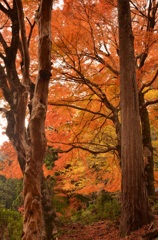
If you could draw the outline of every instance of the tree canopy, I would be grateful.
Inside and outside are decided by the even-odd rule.
[[[49,194],[45,181],[44,176],[53,175],[56,182],[55,191],[62,193],[89,193],[103,189],[111,191],[120,189],[121,171],[124,171],[125,157],[122,149],[123,145],[129,145],[129,150],[133,149],[139,160],[132,164],[134,172],[141,167],[146,180],[139,181],[139,187],[145,189],[147,184],[147,192],[149,196],[153,196],[155,192],[154,185],[154,161],[156,167],[158,142],[157,138],[157,108],[158,98],[157,81],[158,73],[157,64],[158,58],[155,50],[158,46],[157,17],[158,4],[156,0],[147,1],[143,0],[123,1],[129,4],[129,9],[124,9],[125,13],[129,12],[131,17],[129,21],[131,25],[132,33],[128,37],[133,39],[133,49],[129,55],[123,54],[124,66],[130,66],[127,70],[127,75],[123,75],[125,68],[119,65],[126,41],[121,45],[119,36],[121,25],[118,20],[118,11],[119,1],[94,1],[78,0],[74,1],[66,0],[62,3],[58,1],[44,0],[39,1],[3,0],[0,4],[0,14],[1,18],[0,29],[0,95],[2,106],[0,110],[3,116],[7,121],[7,126],[4,130],[9,139],[10,143],[5,143],[2,149],[2,155],[1,168],[4,173],[4,166],[13,166],[13,161],[7,162],[8,156],[11,160],[11,143],[14,149],[13,154],[17,154],[17,158],[20,168],[19,173],[24,177],[24,218],[23,239],[53,239],[54,220],[56,216],[50,201]],[[121,83],[122,77],[128,79],[129,82],[123,89]],[[122,130],[124,126],[128,127],[129,135],[125,137]],[[122,91],[126,99],[124,103],[120,103]],[[128,104],[131,100],[136,102],[136,108]],[[137,122],[133,122],[135,109],[137,114]],[[130,85],[131,81],[131,73],[134,78],[133,85]],[[39,222],[31,229],[32,222]],[[133,112],[128,115],[127,106]],[[133,134],[133,139],[129,138],[130,134]],[[128,63],[132,57],[132,64]],[[136,125],[140,122],[140,127]],[[136,130],[134,135],[134,125]],[[51,222],[47,226],[46,222]]]

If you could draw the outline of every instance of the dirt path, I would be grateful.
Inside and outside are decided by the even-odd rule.
[[[70,224],[64,226],[59,230],[61,233],[57,240],[124,240],[119,237],[119,223],[113,223],[109,221],[99,221],[101,222],[94,223],[90,225],[83,225],[82,223],[78,223]],[[145,237],[143,237],[145,234],[153,231],[158,228],[158,217],[156,214],[154,222],[148,225],[143,227],[137,231],[132,233],[131,235],[123,239],[130,240],[151,240],[151,238]]]
[[[71,224],[64,227],[62,229],[63,234],[59,237],[58,236],[58,240],[98,240],[109,239],[113,239],[118,240],[119,238],[117,237],[118,233],[118,228],[110,223],[111,222],[106,222],[106,223],[101,221],[101,222],[94,223],[90,225],[84,225],[80,223]],[[108,239],[107,237],[108,235]]]

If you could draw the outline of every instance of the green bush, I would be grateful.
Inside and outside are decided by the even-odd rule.
[[[50,170],[54,167],[56,159],[57,161],[59,157],[58,154],[57,150],[51,147],[48,147],[47,151],[46,152],[44,160],[45,166],[46,166],[48,170]]]
[[[156,199],[149,198],[149,202],[151,206],[152,212],[157,215],[158,213],[158,200]]]
[[[88,205],[85,209],[81,209],[81,210],[76,212],[72,214],[71,219],[72,222],[75,222],[80,221],[85,224],[95,222],[95,221],[108,219],[109,220],[113,220],[117,219],[120,215],[121,207],[118,200],[109,193],[108,193],[104,191],[102,192],[100,192],[96,197],[96,201],[94,201]]]
[[[68,200],[69,199],[65,196],[54,195],[53,198],[53,206],[55,207],[56,211],[62,214],[65,214],[65,210],[66,210],[69,204]]]
[[[85,224],[87,224],[95,222],[95,221],[99,220],[97,215],[96,212],[96,208],[94,204],[90,204],[86,209],[83,209],[74,213],[73,215],[72,213],[71,220],[73,222],[81,222]]]
[[[22,230],[22,217],[20,213],[16,211],[13,210],[3,209],[1,207],[0,212],[0,221],[1,237],[2,239],[17,240],[21,240]]]
[[[98,207],[98,212],[99,218],[104,219],[113,220],[117,219],[120,215],[120,206],[117,200],[115,199],[113,199],[113,200],[105,202],[104,202],[103,206]]]
[[[20,205],[22,205],[23,201],[21,194],[22,188],[22,178],[21,180],[17,179],[13,179],[11,178],[7,179],[5,176],[1,175],[0,176],[0,206],[3,208],[10,209],[14,208],[15,210]]]
[[[98,195],[96,202],[96,207],[99,218],[104,219],[114,220],[115,219],[120,215],[121,208],[119,203],[118,200],[109,193],[105,191],[101,191]]]

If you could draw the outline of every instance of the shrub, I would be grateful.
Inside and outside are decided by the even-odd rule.
[[[103,191],[96,196],[96,200],[91,203],[85,208],[73,213],[71,217],[71,221],[73,222],[80,221],[87,224],[87,223],[91,223],[100,220],[106,220],[104,219],[111,220],[116,220],[120,215],[121,208],[120,205],[119,201],[113,196],[110,193]]]
[[[65,212],[69,204],[68,202],[68,198],[66,196],[54,195],[53,198],[53,206],[55,207],[56,211],[62,214],[65,214]]]
[[[98,216],[102,219],[106,219],[113,220],[119,217],[121,209],[120,205],[117,199],[114,197],[109,193],[105,191],[101,191],[98,195],[96,202],[96,208]]]
[[[22,180],[9,178],[8,180],[5,176],[0,175],[0,206],[7,209],[11,209],[12,208],[17,209],[19,205],[22,205],[23,201],[21,194],[22,188]]]
[[[1,237],[2,239],[19,240],[21,240],[22,230],[22,217],[20,213],[16,211],[12,210],[4,209],[1,208],[0,211],[0,219]]]

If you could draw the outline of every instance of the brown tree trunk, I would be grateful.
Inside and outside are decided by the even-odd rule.
[[[148,111],[146,107],[142,107],[145,103],[144,95],[141,91],[139,94],[139,98],[140,106],[142,106],[140,109],[141,124],[142,132],[143,153],[143,154],[145,170],[146,185],[147,187],[148,196],[152,197],[155,195],[154,180],[154,165],[153,154],[153,150],[151,138],[150,124]]]
[[[2,35],[0,41],[4,50],[4,56],[5,57],[1,56],[4,61],[6,72],[2,65],[0,65],[0,88],[2,89],[3,95],[5,99],[10,107],[10,109],[1,108],[0,110],[4,112],[6,116],[7,120],[7,126],[6,133],[12,143],[14,147],[17,152],[18,159],[21,169],[24,175],[26,161],[30,148],[30,137],[26,130],[25,123],[26,110],[28,101],[27,100],[29,91],[32,92],[29,86],[31,83],[29,77],[29,62],[30,64],[28,46],[26,35],[22,2],[21,0],[13,0],[13,7],[7,11],[5,8],[0,6],[0,10],[5,13],[7,12],[7,17],[11,18],[12,32],[10,39],[10,43],[8,43],[8,37],[6,42]],[[44,219],[46,228],[46,232],[47,240],[53,239],[53,226],[56,215],[53,208],[47,187],[45,180],[42,172],[42,186],[40,186],[42,190],[42,205],[44,213]],[[19,47],[22,58],[21,67],[22,73],[19,75],[24,77],[22,79],[18,77],[16,66],[16,56]],[[33,94],[30,93],[30,98],[32,99]],[[21,37],[19,39],[19,32]]]
[[[120,56],[120,72],[121,94],[121,154],[122,176],[122,211],[121,215],[120,232],[122,238],[127,235],[132,231],[136,230],[145,224],[147,224],[151,221],[152,217],[149,207],[144,172],[144,165],[142,147],[140,120],[139,112],[138,95],[136,81],[136,77],[134,55],[134,40],[132,32],[130,10],[129,0],[118,0],[118,10],[119,32]]]
[[[43,176],[42,169],[45,151],[46,149],[45,124],[44,126],[47,108],[48,89],[49,81],[51,75],[50,70],[51,72],[51,18],[52,0],[41,0],[40,6],[39,10],[37,14],[38,20],[39,37],[38,56],[39,67],[38,68],[38,75],[35,88],[34,97],[32,103],[32,108],[31,117],[29,125],[30,141],[30,151],[27,160],[25,169],[24,180],[24,215],[23,236],[22,240],[43,240],[47,238],[45,229],[44,220],[44,215],[42,205],[42,198],[41,185]]]
[[[44,216],[45,227],[46,233],[46,238],[47,240],[51,240],[55,239],[52,237],[57,233],[57,229],[56,225],[60,225],[61,224],[52,205],[52,195],[49,190],[44,176],[43,174],[42,179],[41,189],[42,197],[42,205]]]

